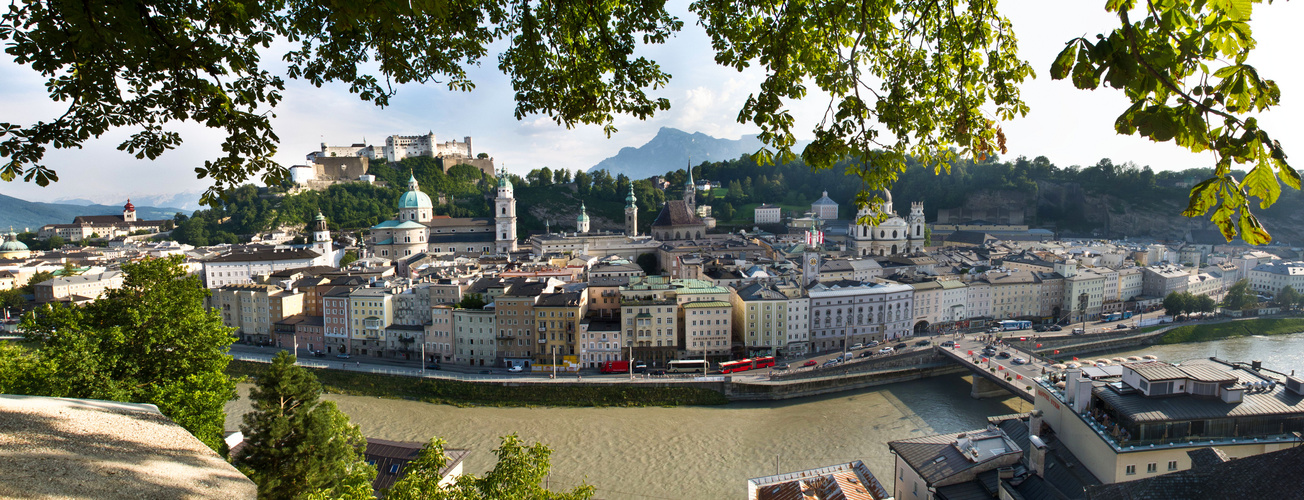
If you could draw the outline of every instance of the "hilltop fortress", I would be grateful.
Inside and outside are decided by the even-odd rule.
[[[294,165],[290,169],[292,181],[297,185],[313,189],[324,189],[332,184],[346,182],[371,182],[375,180],[369,173],[370,162],[379,158],[392,163],[410,157],[432,157],[445,172],[454,165],[464,164],[474,166],[488,175],[495,175],[494,160],[486,155],[477,158],[473,153],[471,136],[465,136],[461,142],[454,140],[440,143],[433,132],[423,135],[407,136],[393,135],[386,137],[384,146],[369,145],[364,142],[343,146],[331,146],[324,142],[320,144],[320,149],[306,154],[307,165]]]

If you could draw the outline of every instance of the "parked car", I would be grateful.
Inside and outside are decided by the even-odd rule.
[[[941,347],[954,347],[957,343],[953,341],[945,341],[940,344]]]
[[[1116,326],[1117,331],[1118,330],[1127,330],[1131,328],[1129,325],[1124,324],[1120,324]]]
[[[323,351],[317,350],[311,352],[314,357],[325,357],[326,355]]]
[[[894,348],[890,346],[888,346],[883,348],[878,351],[879,354],[890,354],[894,352]]]
[[[1005,351],[1001,351],[996,357],[999,359],[1003,359],[1010,358],[1011,354],[1010,353]]]
[[[852,345],[850,349],[850,350],[854,351],[859,350],[865,348],[865,345],[861,343],[857,343],[853,345]]]
[[[807,362],[803,363],[802,367],[812,367],[818,365],[817,361],[813,360],[808,360]]]
[[[904,349],[907,347],[907,343],[898,343],[898,344],[894,346],[895,350],[899,350]]]
[[[514,365],[509,368],[508,367],[508,372],[518,373],[519,372],[523,372],[523,367],[520,365]]]
[[[439,364],[435,363],[425,364],[425,369],[432,370],[441,370],[441,366]]]
[[[930,345],[931,342],[928,340],[920,340],[914,343],[915,346],[926,346]]]
[[[492,374],[492,370],[486,369],[484,369],[479,371],[479,374]]]
[[[1020,357],[1016,357],[1011,360],[1012,364],[1016,365],[1020,365],[1028,363],[1028,361],[1024,358]]]
[[[823,367],[827,367],[835,365],[839,362],[835,359],[831,359],[826,361],[825,361],[822,366]]]
[[[988,333],[998,333],[1001,331],[1000,327],[992,327],[987,330]]]
[[[771,368],[774,370],[785,370],[789,369],[789,364],[785,363],[780,363],[775,365]]]
[[[1074,328],[1071,333],[1073,335],[1080,335],[1085,333],[1085,330],[1082,328]]]
[[[340,359],[350,359],[350,355],[342,353],[341,354],[337,354],[336,357]]]
[[[635,365],[633,369],[634,373],[646,373],[648,369],[646,364],[640,362]]]
[[[867,351],[860,353],[858,357],[860,358],[864,358],[872,356],[875,353],[872,351]]]
[[[1051,325],[1049,328],[1050,331],[1061,331],[1062,327],[1058,325]]]
[[[655,375],[666,375],[666,370],[662,369],[651,370],[650,374]],[[785,367],[788,365],[784,365]]]
[[[1044,325],[1036,325],[1033,327],[1033,331],[1038,332],[1044,332],[1048,330],[1048,326]]]

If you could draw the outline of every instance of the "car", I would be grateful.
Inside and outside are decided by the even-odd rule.
[[[850,349],[850,350],[854,351],[859,350],[865,348],[865,345],[861,343],[857,343],[853,345],[852,345]]]
[[[995,356],[997,352],[994,348],[987,348],[982,351],[982,354],[986,356]]]
[[[1033,327],[1033,331],[1038,332],[1044,332],[1048,330],[1048,327],[1045,325],[1036,325]]]
[[[954,347],[956,346],[956,342],[952,341],[945,341],[940,344],[941,347]]]
[[[650,372],[651,375],[666,375],[666,370],[662,369],[655,369]],[[784,366],[787,367],[786,363]]]
[[[1130,329],[1130,326],[1125,324],[1120,324],[1116,326],[1117,331],[1118,330],[1125,330]]]
[[[479,374],[492,374],[492,370],[486,369],[484,369],[479,371]]]
[[[646,373],[648,368],[646,364],[638,363],[633,368],[633,373]]]
[[[926,346],[930,345],[931,342],[928,340],[920,340],[914,343],[915,346]]]
[[[1019,357],[1014,357],[1010,362],[1015,365],[1020,365],[1028,363],[1028,362],[1025,358]]]
[[[441,370],[441,366],[439,364],[435,363],[425,364],[425,369],[432,370]]]
[[[872,351],[866,351],[861,353],[857,356],[860,358],[864,358],[872,356],[875,353]]]
[[[1005,359],[1011,357],[1010,353],[1005,351],[1001,351],[995,356],[999,359]]]
[[[1071,334],[1074,335],[1081,335],[1085,333],[1085,330],[1082,328],[1076,328],[1072,330]]]
[[[879,354],[889,354],[893,353],[895,349],[890,346],[888,346],[883,348],[878,351]]]
[[[788,370],[790,366],[786,363],[780,363],[775,365],[771,368],[774,370]]]
[[[508,372],[516,373],[521,372],[523,372],[523,367],[520,365],[514,365],[508,368]]]
[[[898,343],[894,348],[895,350],[899,350],[904,349],[907,347],[907,343]]]
[[[831,359],[826,361],[822,364],[822,367],[827,367],[835,365],[839,362],[835,359]]]
[[[803,363],[802,367],[811,367],[815,366],[819,363],[818,362],[814,360],[809,360],[804,363]]]
[[[988,333],[998,333],[1001,331],[1000,327],[992,327],[987,330]]]
[[[877,340],[875,340],[870,342],[865,346],[868,347],[873,347],[877,346],[881,344],[881,342]]]
[[[1058,325],[1051,325],[1049,328],[1050,331],[1061,331],[1062,327]]]
[[[342,353],[341,354],[337,354],[336,357],[340,359],[350,359],[350,355]]]
[[[325,353],[319,350],[316,350],[311,352],[314,357],[325,357],[326,355]]]

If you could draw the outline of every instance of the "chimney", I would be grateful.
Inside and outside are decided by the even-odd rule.
[[[1029,455],[1029,465],[1038,476],[1044,478],[1046,446],[1039,436],[1031,435],[1029,441],[1031,447]]]
[[[1043,410],[1035,409],[1029,413],[1029,436],[1039,436],[1042,425]]]

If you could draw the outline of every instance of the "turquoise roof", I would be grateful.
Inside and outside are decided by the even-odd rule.
[[[420,191],[408,191],[403,194],[398,203],[398,208],[402,209],[409,208],[433,208],[433,204],[429,196]]]
[[[6,252],[17,251],[25,251],[30,249],[26,245],[17,239],[17,235],[12,229],[8,234],[8,238],[2,243],[0,243],[0,251]]]
[[[405,229],[424,228],[425,226],[419,223],[412,221],[406,221],[388,220],[371,227],[374,229],[386,229],[390,228],[397,229]]]
[[[502,188],[505,187],[509,188],[512,187],[506,171],[505,167],[499,172],[498,183],[498,187]]]
[[[627,207],[633,207],[637,199],[632,188],[632,181],[629,186],[629,190],[626,199]]]
[[[577,221],[588,221],[589,219],[586,213],[586,209],[583,201],[581,205],[581,210],[579,216],[577,217]]]

